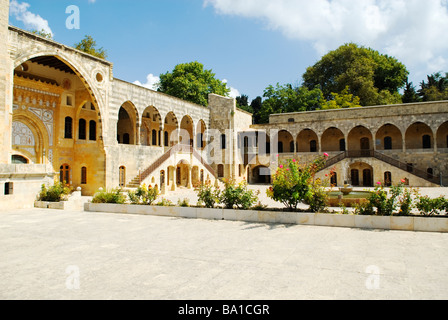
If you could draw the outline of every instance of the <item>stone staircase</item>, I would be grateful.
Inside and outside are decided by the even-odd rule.
[[[165,162],[172,156],[180,152],[193,154],[193,155],[205,168],[212,176],[216,178],[216,174],[214,170],[202,157],[192,146],[188,145],[178,144],[174,146],[142,172],[137,176],[132,179],[125,187],[129,189],[134,189],[139,187],[143,181],[147,178],[159,168]]]

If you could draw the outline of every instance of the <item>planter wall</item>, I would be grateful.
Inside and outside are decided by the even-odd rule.
[[[318,214],[306,213],[300,213],[242,210],[214,209],[183,207],[165,207],[130,205],[104,204],[98,204],[86,203],[84,207],[85,211],[90,212],[99,212],[125,214],[133,214],[198,219],[217,220],[238,221],[258,223],[286,224],[323,226],[330,227],[337,227],[407,231],[439,232],[448,233],[448,218],[406,217],[359,216],[355,215]]]

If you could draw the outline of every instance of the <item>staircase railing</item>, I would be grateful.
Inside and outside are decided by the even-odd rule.
[[[183,152],[193,154],[196,159],[214,176],[216,177],[215,171],[202,157],[191,145],[177,144],[171,148],[144,171],[140,173],[139,178],[140,183],[150,176],[154,171],[158,168],[174,154],[176,153]]]
[[[328,159],[325,166],[322,170],[324,170],[331,167],[347,158],[374,158],[395,167],[408,172],[418,177],[428,181],[432,183],[439,184],[439,178],[429,173],[422,170],[416,168],[391,157],[387,156],[380,152],[372,150],[358,150],[354,151],[346,151],[332,158]]]

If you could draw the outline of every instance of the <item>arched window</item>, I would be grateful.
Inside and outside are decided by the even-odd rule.
[[[434,170],[432,168],[428,168],[427,171],[427,175],[428,179],[430,179],[434,178]]]
[[[152,145],[155,146],[157,145],[157,132],[156,130],[152,130]]]
[[[87,184],[87,169],[86,167],[82,167],[81,170],[81,184],[83,185]]]
[[[119,169],[119,186],[121,187],[125,187],[126,181],[126,168],[123,166],[122,165]]]
[[[384,140],[384,150],[392,150],[392,138],[390,137],[385,137]]]
[[[66,164],[65,164],[60,167],[60,182],[66,184],[70,184],[70,166]]]
[[[338,179],[337,174],[338,173],[334,172],[333,173],[331,176],[331,182],[330,182],[333,187],[336,187],[338,184]]]
[[[223,134],[221,136],[221,149],[224,150],[225,150],[227,146],[226,136],[227,135]]]
[[[73,139],[73,119],[70,117],[66,117],[65,120],[65,124],[64,129],[65,127],[64,138],[67,139]]]
[[[79,120],[79,124],[78,131],[79,129],[78,135],[78,139],[81,140],[86,140],[86,121],[85,119],[81,119]]]
[[[13,155],[12,158],[12,164],[27,164],[29,163],[28,159],[25,158],[25,157],[18,155]]]
[[[317,141],[315,140],[311,140],[310,143],[310,152],[313,153],[317,152]]]
[[[96,141],[97,139],[97,126],[96,122],[92,120],[92,121],[89,122],[89,140],[92,141]]]
[[[346,150],[346,143],[345,139],[341,139],[339,142],[339,148],[341,152],[345,152]]]
[[[283,142],[278,142],[278,151],[279,153],[283,153],[284,151]]]
[[[219,178],[223,178],[224,176],[224,165],[220,164],[219,166],[218,164],[218,176]]]
[[[430,149],[432,148],[431,141],[431,136],[429,135],[424,135],[422,138],[423,149]]]
[[[290,153],[294,153],[294,145],[295,145],[294,141],[291,141],[290,144]]]
[[[129,145],[130,143],[130,135],[127,133],[126,132],[123,136],[123,144]]]
[[[392,185],[392,173],[390,172],[385,172],[384,175],[384,182],[386,187],[391,187]]]
[[[169,135],[168,131],[165,131],[164,134],[164,143],[165,147],[168,147],[169,145]]]

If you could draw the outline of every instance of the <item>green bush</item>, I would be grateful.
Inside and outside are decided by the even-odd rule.
[[[92,200],[92,203],[98,203],[117,204],[122,204],[126,203],[126,196],[122,194],[122,190],[120,188],[116,188],[116,189],[98,191],[94,196]]]
[[[220,196],[220,192],[219,188],[215,188],[209,181],[207,182],[199,185],[195,190],[197,193],[198,197],[198,201],[199,203],[203,203],[206,208],[214,208],[217,203],[219,202]]]
[[[177,205],[180,207],[190,207],[190,202],[188,198],[184,198],[183,200],[179,199]]]
[[[439,215],[443,213],[444,210],[446,215],[447,212],[448,214],[448,200],[443,197],[442,196],[438,198],[432,199],[427,196],[420,196],[422,197],[418,197],[417,201],[416,206],[420,213],[426,216],[430,216]]]
[[[156,206],[165,207],[169,207],[174,206],[173,202],[170,200],[163,198],[157,203],[156,202]]]
[[[225,206],[225,208],[230,209],[236,208],[244,210],[248,210],[257,202],[259,193],[248,189],[247,183],[244,181],[238,184],[233,180],[225,181],[225,188],[221,193],[219,197],[219,202]]]
[[[267,190],[267,195],[275,201],[283,203],[289,210],[293,211],[297,210],[298,205],[303,202],[309,202],[313,210],[322,207],[323,198],[318,187],[314,186],[314,178],[316,173],[323,168],[326,158],[322,157],[309,164],[301,165],[297,160],[288,160],[286,164],[280,165],[273,177],[273,181],[272,186]]]
[[[308,193],[305,198],[304,203],[310,206],[308,211],[315,213],[324,211],[328,207],[328,203],[329,197],[328,193],[320,180],[316,180],[318,181],[313,182],[310,189]]]
[[[147,187],[146,185],[143,185],[138,187],[136,191],[128,191],[128,196],[130,200],[131,204],[138,205],[152,205],[157,199],[160,193],[159,192],[157,188],[153,188],[152,186]]]
[[[38,201],[52,202],[56,202],[67,201],[69,196],[71,192],[71,189],[63,183],[57,182],[53,186],[49,187],[48,189],[44,183],[41,187],[41,190],[38,196]]]

